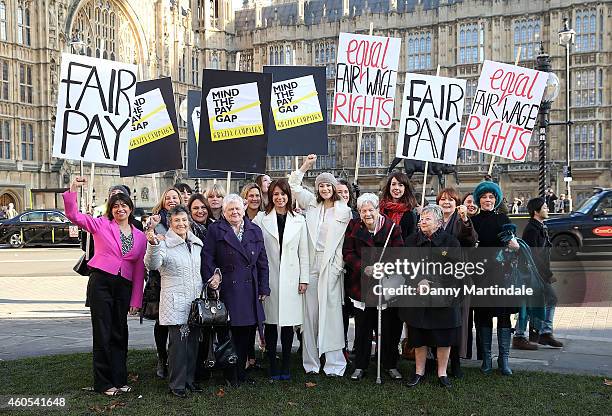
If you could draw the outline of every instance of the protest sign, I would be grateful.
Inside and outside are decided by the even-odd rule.
[[[226,172],[222,171],[203,170],[197,169],[197,157],[199,136],[200,120],[200,115],[201,91],[189,90],[187,97],[187,112],[188,116],[187,127],[187,169],[189,178],[210,179],[221,179],[226,177]],[[234,178],[239,179],[245,179],[245,174],[234,174]]]
[[[161,79],[138,82],[136,86],[136,95],[132,109],[131,129],[132,135],[130,140],[128,165],[120,168],[120,177],[141,175],[183,168],[175,105],[171,77]]]
[[[480,76],[476,93],[473,100],[472,110],[466,126],[461,147],[517,161],[523,161],[527,154],[527,150],[537,119],[541,101],[548,77],[547,73],[512,65],[490,61],[485,61]]]
[[[246,72],[211,70],[204,70],[201,106],[201,112],[197,159],[197,168],[200,169],[258,173],[264,172],[266,168],[266,160],[272,76],[268,74]]]
[[[332,124],[384,128],[390,128],[392,124],[396,83],[399,58],[401,47],[401,39],[384,37],[344,33],[340,33],[337,60],[335,92],[332,116]]]
[[[130,116],[135,94],[137,69],[135,65],[71,54],[62,54],[61,70],[53,148],[53,157],[117,165],[127,165],[129,141],[131,137]]]
[[[264,66],[263,72],[272,74],[273,80],[271,102],[270,126],[268,144],[268,154],[275,156],[292,156],[313,154],[328,154],[327,131],[326,71],[324,67],[292,66]]]
[[[460,140],[461,120],[463,115],[466,80],[417,74],[407,73],[405,79],[399,130],[396,151],[398,157],[439,163],[456,164],[457,154]]]

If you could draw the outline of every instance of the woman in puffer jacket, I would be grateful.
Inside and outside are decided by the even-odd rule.
[[[194,382],[198,344],[199,330],[188,325],[188,319],[191,303],[195,298],[199,296],[203,286],[200,272],[202,241],[191,232],[188,212],[184,206],[176,206],[168,211],[168,224],[170,228],[164,237],[151,232],[147,233],[148,244],[145,259],[145,265],[150,270],[158,270],[161,276],[161,288],[159,312],[160,325],[167,326],[169,335],[169,348],[168,361],[170,390],[176,396],[185,398],[187,389],[194,393],[201,390]]]

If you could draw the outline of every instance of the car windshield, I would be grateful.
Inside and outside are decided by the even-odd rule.
[[[598,201],[598,195],[594,195],[589,198],[583,201],[582,203],[575,211],[583,214],[587,214],[593,207]]]

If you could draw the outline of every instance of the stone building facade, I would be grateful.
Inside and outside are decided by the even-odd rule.
[[[0,0],[0,206],[14,201],[19,209],[61,205],[57,195],[81,169],[79,165],[50,157],[60,58],[63,51],[137,63],[142,79],[172,76],[177,108],[191,89],[199,89],[203,68],[234,69],[240,51],[239,69],[260,72],[264,65],[319,65],[327,67],[327,102],[330,109],[333,97],[337,40],[340,32],[367,33],[372,22],[375,34],[402,38],[398,90],[403,91],[404,72],[435,74],[438,64],[442,75],[467,79],[468,113],[483,59],[514,63],[517,47],[521,47],[520,65],[533,68],[541,46],[551,56],[553,70],[561,81],[561,92],[552,106],[550,121],[565,121],[565,49],[558,44],[558,32],[566,16],[577,33],[571,56],[571,146],[574,201],[589,195],[593,186],[612,186],[612,34],[612,3],[604,1],[541,0],[273,0],[273,4],[246,1],[238,11],[226,0]],[[360,182],[362,189],[377,190],[394,155],[401,101],[397,99],[392,130],[365,129],[360,153]],[[533,138],[526,163],[509,163],[505,159],[496,163],[493,174],[509,196],[527,198],[537,194],[538,159],[537,138]],[[186,177],[180,170],[159,175],[154,186],[152,177],[120,179],[115,167],[97,167],[94,183],[96,202],[103,202],[105,191],[112,183],[124,182],[135,192],[137,206],[154,206],[154,191]],[[329,154],[320,157],[314,172],[327,169],[340,177],[353,178],[356,160],[357,127],[329,126]],[[565,163],[565,127],[553,126],[548,133],[549,182],[558,195],[564,191],[562,168]],[[470,190],[486,174],[489,156],[461,151],[458,167],[461,191]],[[267,170],[274,177],[286,176],[296,166],[294,157],[270,157]],[[186,123],[179,121],[182,142],[186,137]],[[437,180],[431,180],[426,189],[438,189]],[[415,184],[423,183],[419,175],[413,176]],[[450,176],[446,183],[455,184]]]

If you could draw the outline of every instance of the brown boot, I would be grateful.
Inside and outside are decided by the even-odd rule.
[[[515,337],[517,336],[513,337],[512,345],[513,349],[526,350],[536,350],[538,349],[538,345],[530,342],[524,337]]]
[[[560,348],[563,347],[563,343],[555,339],[552,334],[541,334],[538,342],[540,345],[544,345],[556,348]]]

